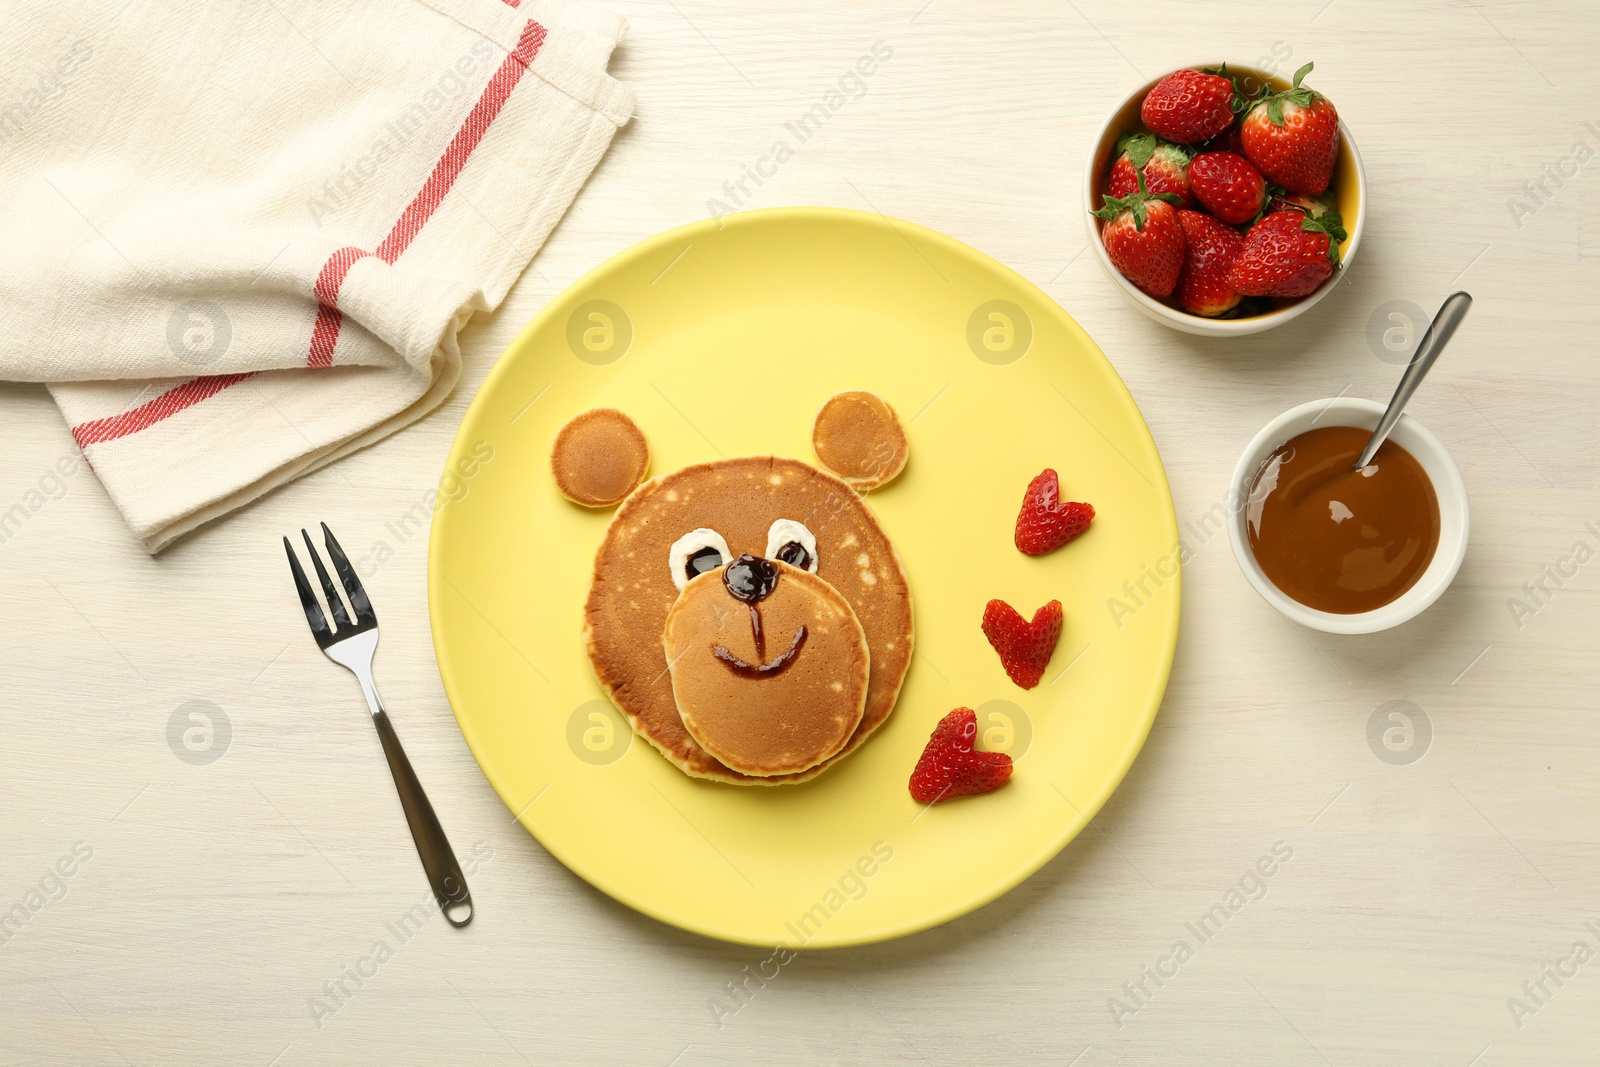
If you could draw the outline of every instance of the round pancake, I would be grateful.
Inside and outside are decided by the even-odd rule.
[[[558,490],[570,501],[588,507],[606,507],[619,503],[644,480],[649,464],[648,444],[643,433],[630,417],[617,409],[601,408],[579,413],[559,430],[552,444],[551,464]]]
[[[668,613],[663,638],[675,699],[683,724],[692,738],[727,768],[749,775],[764,776],[805,771],[840,751],[860,723],[868,686],[870,655],[864,634],[847,600],[823,579],[777,561],[778,579],[772,593],[755,605],[762,638],[758,645],[750,604],[732,597],[724,583],[724,569],[707,572],[690,581]]]
[[[643,483],[618,509],[598,550],[585,611],[585,644],[598,681],[640,734],[688,774],[740,784],[784,784],[806,780],[850,753],[889,717],[912,656],[912,597],[901,563],[887,536],[856,493],[838,478],[798,460],[776,457],[747,457],[690,466]],[[771,525],[782,517],[804,523],[817,538],[817,574],[847,599],[865,633],[870,653],[868,688],[861,721],[841,752],[807,771],[765,777],[740,774],[709,755],[685,730],[674,696],[662,641],[667,615],[679,595],[667,563],[670,547],[683,534],[702,527],[718,530],[735,554],[764,555]]]
[[[846,391],[834,395],[823,404],[814,419],[812,433],[813,448],[821,464],[858,491],[867,491],[888,483],[900,474],[908,460],[909,450],[906,435],[892,407],[876,394],[864,391]]]

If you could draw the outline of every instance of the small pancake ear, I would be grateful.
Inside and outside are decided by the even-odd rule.
[[[649,448],[644,433],[629,416],[617,409],[599,408],[583,412],[574,417],[559,430],[552,444],[551,467],[558,489],[570,501],[592,509],[620,504],[645,478],[649,467]]]
[[[888,483],[901,473],[907,461],[909,450],[906,435],[892,407],[876,394],[864,391],[845,391],[830,397],[817,412],[812,429],[813,448],[821,464],[859,492],[865,492]]]

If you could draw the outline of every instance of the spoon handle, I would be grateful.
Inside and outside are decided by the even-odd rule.
[[[1411,397],[1446,346],[1468,311],[1472,302],[1471,296],[1462,290],[1448,296],[1422,338],[1369,442],[1354,466],[1357,470],[1367,466],[1389,435]]]

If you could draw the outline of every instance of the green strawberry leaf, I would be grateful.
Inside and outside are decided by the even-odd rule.
[[[1174,167],[1186,166],[1192,157],[1184,147],[1163,140],[1150,133],[1132,133],[1123,136],[1117,143],[1118,154],[1127,154],[1130,162],[1135,168],[1141,170],[1154,158],[1159,157]]]
[[[1096,217],[1106,221],[1110,221],[1116,218],[1125,208],[1125,203],[1123,199],[1105,195],[1103,199],[1103,207],[1090,213]]]
[[[1318,220],[1335,240],[1343,241],[1347,236],[1342,221],[1342,216],[1335,209],[1329,208],[1318,216]]]
[[[1172,193],[1154,194],[1149,192],[1142,169],[1135,168],[1138,191],[1121,198],[1103,195],[1103,207],[1091,213],[1096,217],[1106,221],[1113,221],[1125,212],[1131,212],[1137,231],[1142,232],[1147,220],[1146,204],[1152,200],[1160,200],[1175,206],[1182,206],[1182,197]]]
[[[1323,233],[1329,237],[1328,258],[1336,269],[1339,265],[1339,243],[1347,238],[1347,234],[1342,224],[1342,219],[1338,212],[1330,208],[1317,217],[1313,217],[1308,214],[1302,221],[1301,227],[1303,231]]]
[[[1296,71],[1291,88],[1280,92],[1269,92],[1260,99],[1265,103],[1268,118],[1274,126],[1282,127],[1284,123],[1283,114],[1283,106],[1285,101],[1291,102],[1302,108],[1310,108],[1317,100],[1322,99],[1322,94],[1301,85],[1301,80],[1314,68],[1314,63],[1308,62]]]
[[[1126,199],[1131,202],[1136,231],[1142,232],[1146,221],[1146,215],[1145,202],[1150,198],[1147,186],[1142,170],[1136,170],[1137,194]]]
[[[1134,167],[1141,170],[1147,164],[1159,145],[1159,141],[1154,135],[1146,133],[1134,133],[1123,136],[1117,143],[1119,154],[1126,153]]]

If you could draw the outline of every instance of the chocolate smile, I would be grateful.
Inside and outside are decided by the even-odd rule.
[[[780,674],[796,660],[807,639],[807,628],[802,625],[796,632],[788,649],[767,663],[752,664],[745,661],[720,644],[712,646],[711,653],[737,675],[758,679],[773,677]]]

